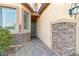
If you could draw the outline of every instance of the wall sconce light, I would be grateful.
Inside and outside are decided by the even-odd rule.
[[[74,15],[79,14],[79,3],[72,3],[71,8],[69,10],[69,15],[73,16]]]

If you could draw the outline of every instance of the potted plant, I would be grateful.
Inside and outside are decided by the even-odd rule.
[[[9,29],[2,29],[1,27],[0,32],[0,55],[4,55],[5,54],[5,50],[8,49],[11,44],[11,35],[9,31],[7,30]]]

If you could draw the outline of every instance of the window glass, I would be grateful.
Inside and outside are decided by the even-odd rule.
[[[0,7],[0,28],[2,28],[2,9]]]
[[[8,8],[2,8],[2,14],[0,14],[2,16],[0,18],[2,18],[1,21],[2,19],[1,23],[2,21],[2,28],[6,28],[10,30],[10,31],[14,31],[16,27],[15,23],[16,25],[16,9]]]
[[[29,18],[28,13],[24,12],[24,30],[28,30],[29,28]]]

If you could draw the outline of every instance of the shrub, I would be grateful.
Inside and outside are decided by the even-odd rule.
[[[4,55],[5,49],[6,51],[7,47],[8,49],[11,44],[11,36],[10,32],[6,29],[0,29],[0,55]]]

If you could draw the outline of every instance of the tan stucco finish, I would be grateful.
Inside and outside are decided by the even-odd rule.
[[[77,35],[76,42],[76,52],[78,56],[79,54],[79,15],[75,15],[77,16],[76,19],[76,24],[77,22],[76,29],[76,37]]]
[[[63,4],[50,4],[47,8],[38,19],[37,22],[37,35],[51,50],[52,48],[52,43],[51,30],[51,23],[55,22],[66,21],[70,21],[75,22],[74,17],[70,17],[69,14],[69,9],[71,6],[71,4],[66,3],[68,4],[64,3],[61,3]]]

